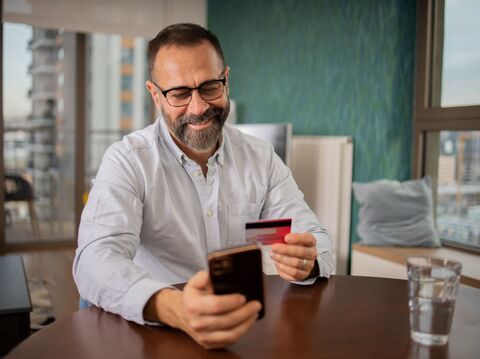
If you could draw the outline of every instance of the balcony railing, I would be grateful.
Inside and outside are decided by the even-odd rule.
[[[56,43],[55,39],[47,38],[40,38],[38,39],[31,39],[28,43],[28,49],[31,50],[35,50],[44,47],[49,47],[54,48],[56,47]]]
[[[38,65],[33,65],[33,64],[29,66],[28,69],[29,74],[35,75],[40,74],[54,74],[57,72],[55,66],[53,65],[48,65],[44,64]]]

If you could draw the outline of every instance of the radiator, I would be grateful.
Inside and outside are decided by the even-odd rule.
[[[333,252],[337,274],[347,274],[348,268],[350,227],[351,199],[353,156],[353,145],[351,137],[341,136],[293,136],[290,167],[300,190],[304,193],[306,201],[318,217],[321,223],[326,227],[333,244]]]

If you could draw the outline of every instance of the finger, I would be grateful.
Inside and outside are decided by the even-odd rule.
[[[205,291],[209,292],[211,285],[209,277],[208,272],[204,270],[197,272],[187,283],[184,289],[185,290],[192,290]]]
[[[197,317],[191,321],[190,325],[197,332],[207,331],[211,332],[212,331],[224,330],[234,328],[247,320],[251,317],[259,312],[261,308],[261,304],[257,301],[251,301],[237,309],[222,315],[209,315]]]
[[[289,244],[294,244],[309,247],[315,246],[316,244],[316,238],[310,233],[306,232],[304,233],[290,233],[285,236],[285,241]]]
[[[274,262],[283,264],[290,267],[297,268],[304,271],[310,272],[313,268],[315,259],[308,259],[304,258],[292,257],[281,255],[275,253],[271,253],[271,257],[274,261]]]
[[[276,263],[277,272],[280,274],[281,273],[294,279],[289,279],[292,280],[303,280],[307,278],[310,272],[311,271],[307,271],[285,265],[280,263]]]
[[[259,314],[255,313],[237,326],[233,328],[226,330],[222,330],[210,332],[202,333],[198,335],[198,339],[201,345],[208,349],[219,348],[223,348],[232,344],[236,342],[241,336],[247,332],[250,327],[254,324]]]
[[[304,258],[310,260],[317,259],[317,252],[315,247],[306,247],[294,245],[276,244],[272,246],[272,254],[277,254],[286,256],[299,258],[303,259]]]
[[[245,296],[238,294],[228,294],[224,295],[194,295],[185,299],[185,310],[191,315],[218,315],[233,311],[245,304],[246,300]]]
[[[277,271],[278,275],[282,278],[288,281],[294,281],[301,280],[303,279],[293,277],[292,275],[288,274],[282,270],[281,266],[279,266],[276,264],[275,264]]]
[[[295,281],[298,280],[293,277],[281,271],[277,268],[277,272],[280,277],[288,281]]]

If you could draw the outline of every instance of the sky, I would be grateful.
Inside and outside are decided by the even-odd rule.
[[[32,31],[30,26],[19,24],[14,24],[6,23],[4,26],[4,42],[3,75],[4,113],[5,119],[22,117],[26,117],[30,113],[31,109],[30,99],[28,97],[28,91],[31,87],[31,76],[27,74],[28,67],[31,63],[31,53],[28,49],[28,43],[32,36]]]
[[[446,107],[456,105],[469,105],[480,104],[480,1],[476,0],[447,0],[445,7],[445,29],[442,86],[442,96],[441,103],[442,107]]]
[[[442,87],[441,106],[446,107],[451,106],[480,104],[480,20],[480,0],[446,0],[446,8]],[[4,28],[4,71],[4,113],[5,119],[26,117],[30,112],[31,108],[30,100],[27,95],[28,91],[31,87],[31,78],[26,71],[31,62],[31,55],[27,47],[32,35],[31,27],[26,25],[5,23]]]

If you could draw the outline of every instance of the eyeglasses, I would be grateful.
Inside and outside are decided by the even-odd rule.
[[[183,86],[184,87],[178,87],[166,90],[162,90],[162,88],[152,80],[152,83],[157,87],[167,100],[168,104],[174,107],[180,107],[188,105],[190,103],[192,96],[192,91],[197,90],[202,99],[206,101],[212,101],[220,98],[223,94],[226,81],[226,77],[221,79],[207,81],[203,83],[197,87],[192,88]]]

